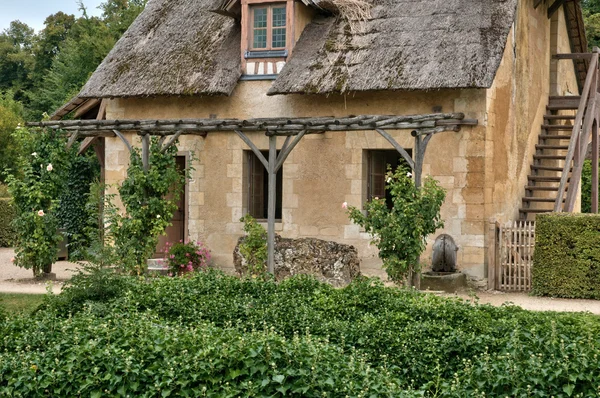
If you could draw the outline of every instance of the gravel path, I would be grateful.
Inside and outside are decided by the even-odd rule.
[[[46,293],[49,286],[54,293],[60,293],[63,282],[69,279],[73,273],[73,270],[77,268],[77,264],[64,261],[60,261],[54,264],[51,271],[56,274],[56,280],[52,281],[41,280],[34,278],[32,270],[29,270],[14,266],[11,260],[14,256],[14,250],[9,248],[0,248],[0,292],[9,293],[19,293],[42,294]]]
[[[77,264],[61,261],[53,265],[52,272],[56,274],[56,281],[39,280],[34,278],[31,271],[17,267],[12,264],[11,259],[14,255],[13,249],[7,248],[0,248],[0,292],[11,293],[19,293],[42,294],[46,293],[49,286],[54,293],[60,293],[63,282],[69,279],[77,267]],[[512,303],[528,310],[545,311],[588,312],[600,315],[600,301],[576,299],[560,299],[530,296],[524,293],[506,293],[494,291],[481,291],[476,293],[479,303],[499,306],[505,303]],[[458,297],[468,300],[473,300],[466,292],[457,294],[441,294],[446,297]]]

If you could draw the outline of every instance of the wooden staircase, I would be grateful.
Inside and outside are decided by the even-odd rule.
[[[578,190],[587,147],[591,136],[593,149],[592,158],[593,171],[592,180],[597,182],[592,185],[592,212],[598,212],[598,126],[600,103],[598,61],[599,51],[596,47],[591,54],[560,54],[557,59],[574,59],[589,55],[590,61],[585,83],[581,96],[550,96],[534,155],[519,213],[520,220],[534,220],[536,214],[548,212],[573,212]]]

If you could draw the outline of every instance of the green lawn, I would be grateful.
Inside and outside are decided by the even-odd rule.
[[[32,294],[10,293],[0,293],[0,307],[4,308],[8,313],[17,313],[21,312],[30,313],[36,308],[40,305],[43,300],[44,294]]]

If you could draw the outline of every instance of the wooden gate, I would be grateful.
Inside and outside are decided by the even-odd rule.
[[[503,224],[496,223],[495,228],[496,242],[495,254],[493,282],[493,287],[498,290],[507,291],[531,291],[531,272],[533,261],[533,257],[535,242],[535,221],[513,221]]]

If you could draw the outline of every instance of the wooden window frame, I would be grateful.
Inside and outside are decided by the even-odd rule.
[[[249,150],[244,150],[244,167],[246,167],[244,174],[245,194],[247,195],[245,200],[246,212],[260,222],[267,221],[268,189],[268,177],[267,172],[263,165],[253,151]],[[260,170],[262,175],[262,182],[260,188],[262,191],[262,201],[263,213],[262,217],[257,216],[254,207],[254,200],[255,192],[253,184],[253,175],[255,170]],[[277,171],[276,200],[276,222],[282,222],[283,199],[283,171],[284,165]],[[261,151],[264,156],[268,158],[268,151]],[[276,152],[279,154],[279,150]]]
[[[288,47],[288,35],[290,34],[290,30],[288,14],[288,10],[289,6],[288,2],[275,2],[271,3],[263,3],[251,4],[248,9],[249,10],[248,27],[248,47],[249,51],[261,51],[284,50]],[[267,39],[267,46],[264,48],[254,48],[254,11],[257,9],[267,9],[267,33],[266,31]],[[285,6],[285,25],[275,28],[285,28],[286,34],[285,46],[281,47],[272,47],[273,17],[273,8],[280,8]]]
[[[366,159],[367,163],[366,172],[366,200],[369,201],[373,199],[376,195],[381,199],[385,199],[389,209],[391,203],[387,191],[386,187],[385,175],[387,172],[387,167],[390,163],[386,159],[393,156],[397,161],[397,165],[404,165],[408,167],[403,157],[394,149],[386,150],[388,149],[365,149],[366,155],[363,159]],[[373,168],[374,156],[382,156],[385,163],[383,173],[374,171]],[[380,176],[384,181],[378,181],[383,184],[384,192],[374,193],[373,180],[374,175]],[[412,149],[405,149],[411,156],[412,154]],[[392,164],[392,169],[398,166]]]

